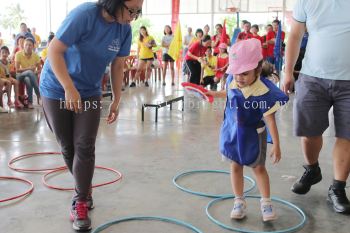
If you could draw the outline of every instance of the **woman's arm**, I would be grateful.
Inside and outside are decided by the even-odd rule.
[[[119,113],[119,106],[121,98],[122,83],[123,81],[124,74],[123,70],[125,62],[126,57],[118,57],[113,60],[113,61],[111,65],[111,82],[113,97],[113,101],[110,105],[109,110],[109,114],[107,118],[107,123],[110,124],[114,122],[117,118]]]
[[[81,99],[80,95],[75,86],[68,72],[66,63],[64,57],[64,52],[66,51],[67,47],[65,44],[56,38],[54,38],[51,42],[49,46],[48,52],[48,56],[53,71],[56,77],[64,89],[65,93],[65,97],[66,105],[67,109],[71,110],[77,112],[75,113],[81,112],[82,108]]]

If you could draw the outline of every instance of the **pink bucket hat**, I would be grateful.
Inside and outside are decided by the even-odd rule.
[[[227,44],[225,43],[220,43],[218,47],[218,48],[223,49],[227,49]]]
[[[243,73],[255,69],[258,65],[258,64],[263,58],[262,53],[261,42],[254,38],[246,40],[240,41],[236,43],[230,48],[229,53],[229,62],[228,73],[234,75]]]

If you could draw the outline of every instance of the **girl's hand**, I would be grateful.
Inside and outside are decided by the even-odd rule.
[[[274,143],[271,151],[270,156],[272,159],[273,157],[273,164],[275,164],[279,162],[281,158],[281,153],[280,146],[275,144]]]
[[[76,113],[81,113],[82,111],[82,103],[80,94],[74,86],[71,87],[66,89],[65,92],[65,106],[67,110],[73,111]]]
[[[119,111],[119,102],[115,101],[114,101],[110,104],[109,109],[109,113],[107,119],[107,124],[111,124],[116,121],[117,117],[118,119]]]

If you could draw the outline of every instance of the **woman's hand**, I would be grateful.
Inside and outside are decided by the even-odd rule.
[[[280,146],[275,144],[273,144],[272,149],[270,155],[270,156],[273,160],[273,164],[275,164],[279,162],[281,158],[281,153]]]
[[[82,111],[82,103],[80,94],[74,86],[71,86],[65,90],[65,105],[67,110],[73,111],[76,113],[81,113]]]
[[[116,121],[117,117],[118,119],[119,111],[119,102],[115,101],[114,101],[110,104],[109,109],[109,113],[107,119],[107,124],[111,124]]]

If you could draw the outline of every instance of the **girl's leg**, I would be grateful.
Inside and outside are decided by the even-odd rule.
[[[254,166],[253,170],[256,177],[258,188],[260,192],[262,198],[270,198],[270,188],[269,177],[265,166],[263,165],[259,165],[255,167]]]
[[[232,162],[231,165],[231,183],[233,192],[236,198],[237,197],[243,197],[244,180],[243,175],[243,166],[235,162]]]
[[[172,81],[172,85],[176,84],[175,83],[174,80],[175,76],[174,63],[175,62],[170,62],[171,77]]]
[[[243,166],[237,163],[233,162],[232,161],[231,168],[231,182],[234,195],[235,195],[233,208],[229,216],[233,219],[243,219],[246,215],[246,203],[244,199],[243,192],[244,185],[243,176]]]
[[[16,79],[12,78],[10,78],[10,80],[14,88],[15,97],[15,101],[18,101],[18,94],[19,88],[18,90],[19,86],[19,83]]]
[[[168,64],[168,61],[163,61],[163,85],[165,85],[165,81]]]

